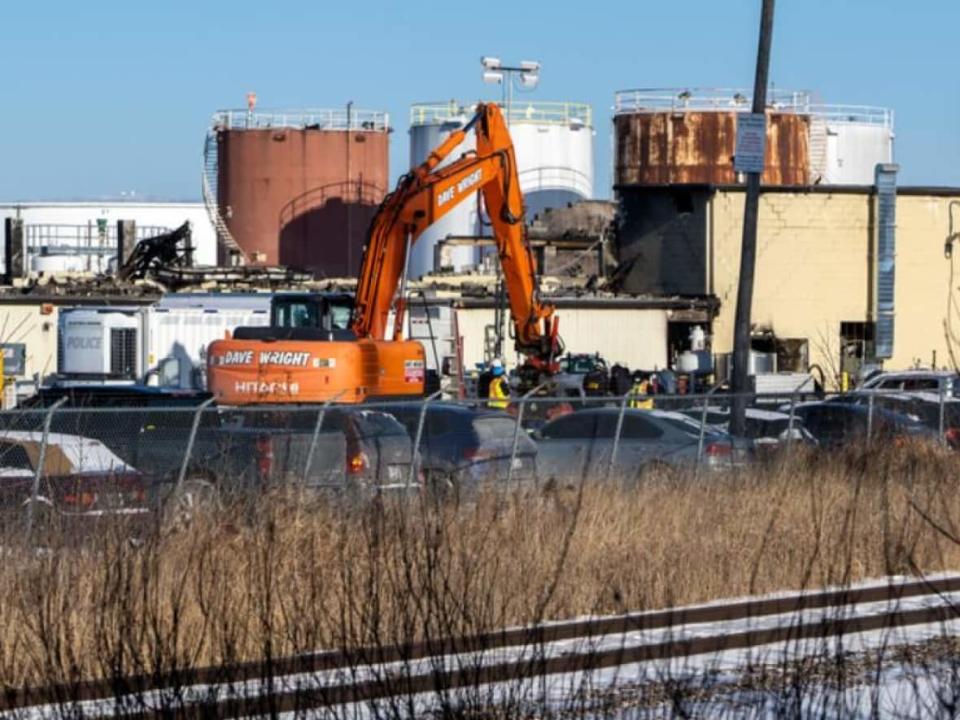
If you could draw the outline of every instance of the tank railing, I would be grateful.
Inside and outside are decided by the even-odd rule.
[[[894,111],[889,109],[875,106],[818,104],[810,106],[810,113],[829,122],[840,123],[875,125],[892,129],[894,124]]]
[[[282,207],[278,219],[278,226],[281,231],[287,225],[306,213],[321,207],[334,198],[346,202],[360,203],[375,206],[379,205],[386,193],[385,189],[375,184],[359,180],[350,180],[331,183],[311,189],[295,197]]]
[[[614,112],[618,114],[672,111],[705,111],[750,112],[752,108],[750,91],[734,89],[691,88],[687,89],[643,89],[619,91],[615,96]],[[865,124],[887,127],[892,129],[894,117],[893,110],[877,106],[812,103],[810,94],[804,91],[798,92],[778,90],[768,100],[768,108],[777,111],[812,115],[830,122]]]
[[[657,112],[668,110],[733,111],[750,112],[752,94],[750,90],[733,88],[651,88],[616,91],[614,109],[615,113]],[[771,90],[768,95],[767,107],[785,112],[808,113],[811,103],[811,94],[806,91]]]
[[[526,193],[544,190],[559,190],[576,192],[586,198],[593,198],[593,185],[592,178],[584,172],[568,166],[545,166],[531,168],[521,171],[518,175],[522,191]]]
[[[211,127],[220,130],[270,129],[313,129],[340,131],[357,131],[386,132],[389,128],[389,116],[386,112],[351,108],[349,112],[345,109],[296,109],[256,110],[252,112],[244,109],[221,110],[214,114],[211,121]]]
[[[512,123],[528,122],[541,124],[592,127],[592,107],[586,103],[539,101],[519,101],[515,100],[508,111],[505,107],[500,108]],[[466,122],[473,112],[475,105],[453,101],[445,103],[424,103],[411,106],[410,113],[410,125],[414,126],[452,122]]]

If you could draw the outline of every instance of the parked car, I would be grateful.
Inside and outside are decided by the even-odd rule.
[[[312,487],[349,487],[353,489],[396,490],[407,485],[412,457],[412,442],[406,428],[390,414],[377,410],[361,408],[333,407],[325,410],[320,428],[315,427],[321,408],[281,410],[236,409],[223,413],[224,426],[220,433],[219,449],[233,455],[232,466],[243,466],[261,481],[279,482],[284,481],[305,482]],[[309,456],[310,468],[305,468]]]
[[[747,407],[744,438],[752,440],[757,447],[772,449],[784,444],[789,439],[796,443],[815,444],[816,441],[804,426],[801,418],[795,416],[791,428],[790,413],[751,407]],[[729,432],[730,414],[730,407],[712,405],[707,407],[706,423],[724,432]],[[703,408],[694,406],[683,409],[683,414],[698,422],[703,418]]]
[[[47,437],[40,477],[37,500],[33,505],[35,520],[50,519],[59,516],[77,518],[93,518],[111,515],[138,515],[150,512],[150,488],[144,475],[118,457],[99,441],[81,436],[50,432]],[[40,461],[43,433],[39,431],[0,430],[0,505],[7,513],[24,514],[31,503],[35,478]]]
[[[620,409],[616,408],[591,408],[572,413],[547,423],[535,435],[538,446],[538,471],[541,478],[574,479],[603,479],[610,463]],[[618,450],[612,471],[615,478],[636,479],[652,466],[694,467],[699,460],[701,424],[678,412],[629,408],[624,411]],[[707,425],[703,433],[702,464],[711,469],[727,468],[746,462],[751,454],[748,445],[737,446],[728,434]]]
[[[412,456],[411,443],[404,429],[389,416],[352,408],[329,408],[322,427],[316,433],[316,421],[321,407],[263,408],[220,408],[211,404],[200,415],[186,477],[193,483],[215,484],[228,491],[260,488],[286,482],[298,482],[312,488],[343,488],[348,481],[354,486],[386,486],[405,476]],[[63,396],[68,400],[53,416],[53,429],[99,439],[126,462],[148,473],[170,487],[179,474],[197,408],[211,396],[207,393],[174,392],[139,386],[95,386],[45,389],[30,404],[37,408],[48,407]],[[39,427],[43,415],[38,412],[31,422]],[[9,417],[23,417],[20,412]]]
[[[822,448],[835,449],[866,442],[868,431],[874,440],[917,439],[935,440],[936,434],[914,417],[875,406],[870,420],[871,409],[867,406],[850,402],[821,401],[798,404],[793,410],[800,419]]]
[[[960,375],[953,371],[925,369],[889,372],[880,371],[868,376],[857,389],[862,390],[876,390],[910,392],[927,392],[939,394],[942,388],[944,394],[950,397],[960,397]]]
[[[211,397],[208,392],[178,391],[135,385],[90,385],[83,386],[43,388],[25,402],[16,412],[0,413],[0,421],[5,427],[27,423],[37,429],[42,427],[43,411],[59,401],[64,401],[52,418],[51,429],[58,432],[78,435],[99,440],[125,462],[160,480],[175,478],[180,470],[183,454],[194,420],[194,410]],[[211,458],[218,453],[203,441],[211,432],[220,428],[220,419],[214,407],[202,413],[198,429],[197,452]]]
[[[869,407],[872,401],[874,406],[905,415],[922,423],[925,427],[939,435],[941,427],[941,398],[939,392],[914,392],[858,391],[834,397],[830,402],[839,403],[849,403]],[[944,440],[952,449],[960,449],[960,401],[951,395],[945,395],[942,404],[942,425]]]
[[[427,405],[420,442],[420,464],[426,480],[433,483],[478,483],[484,481],[506,480],[513,464],[513,479],[520,483],[535,480],[537,447],[522,428],[516,434],[517,420],[508,413],[485,408],[471,408],[451,403],[436,402]],[[416,438],[422,407],[419,403],[396,403],[377,407],[394,416],[406,429],[411,438]],[[517,455],[511,460],[515,435],[517,439]]]

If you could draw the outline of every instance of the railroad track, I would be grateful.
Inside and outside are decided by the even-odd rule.
[[[227,717],[332,709],[345,705],[504,684],[594,672],[651,662],[668,661],[787,643],[799,654],[816,650],[818,640],[931,626],[960,634],[960,575],[920,580],[901,580],[846,589],[810,592],[648,612],[552,623],[467,637],[449,638],[398,646],[322,652],[223,667],[190,669],[164,675],[150,675],[6,692],[0,699],[0,712],[5,717],[50,717],[68,712],[86,717]]]

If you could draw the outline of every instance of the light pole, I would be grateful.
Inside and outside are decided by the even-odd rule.
[[[531,91],[538,86],[541,64],[535,61],[521,61],[518,66],[504,66],[499,57],[483,56],[480,61],[483,68],[482,76],[485,83],[502,85],[502,102],[505,106],[507,127],[511,125],[513,86],[518,80],[521,87]],[[495,356],[502,357],[504,330],[506,315],[506,295],[502,277],[502,271],[498,262],[495,316],[496,333]]]
[[[539,82],[539,77],[541,66],[539,62],[533,61],[521,61],[518,66],[504,66],[499,57],[485,56],[480,59],[483,70],[482,76],[485,83],[492,84],[500,84],[503,89],[503,99],[506,109],[506,116],[508,127],[511,120],[511,112],[513,89],[514,83],[518,81],[521,87],[528,90],[536,88]]]

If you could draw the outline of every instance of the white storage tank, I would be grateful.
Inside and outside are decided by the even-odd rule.
[[[593,144],[594,132],[591,107],[587,104],[562,102],[522,102],[515,99],[509,113],[510,131],[515,146],[521,187],[524,192],[528,221],[536,214],[548,208],[564,207],[569,203],[594,198]]]
[[[430,152],[453,132],[463,127],[473,115],[473,106],[452,101],[448,103],[425,103],[412,105],[410,119],[410,164],[413,168],[426,160]],[[422,233],[411,249],[408,274],[412,278],[417,278],[434,270],[434,254],[437,241],[453,236],[475,236],[483,234],[478,215],[476,195],[465,200]],[[471,246],[453,247],[449,256],[455,270],[460,271],[468,269],[477,263],[477,249]],[[440,167],[447,165],[461,157],[464,153],[475,148],[474,137],[472,133],[448,157]]]
[[[547,208],[565,206],[569,203],[592,198],[594,194],[593,143],[594,133],[591,108],[588,104],[560,102],[527,102],[515,99],[506,115],[515,149],[521,188],[524,193],[528,221]],[[474,104],[452,101],[448,103],[425,103],[412,105],[410,121],[411,167],[423,162],[431,151],[452,132],[464,126],[473,115]],[[411,252],[409,277],[418,278],[434,269],[435,247],[438,241],[453,236],[473,237],[490,233],[479,214],[475,197],[465,201],[421,235]],[[452,247],[447,255],[456,271],[464,270],[476,264],[479,259],[475,246]],[[472,134],[447,159],[448,164],[476,146]]]
[[[835,185],[873,185],[876,164],[892,163],[894,159],[894,111],[885,108],[866,106],[812,105],[810,131],[811,181],[818,184]]]

